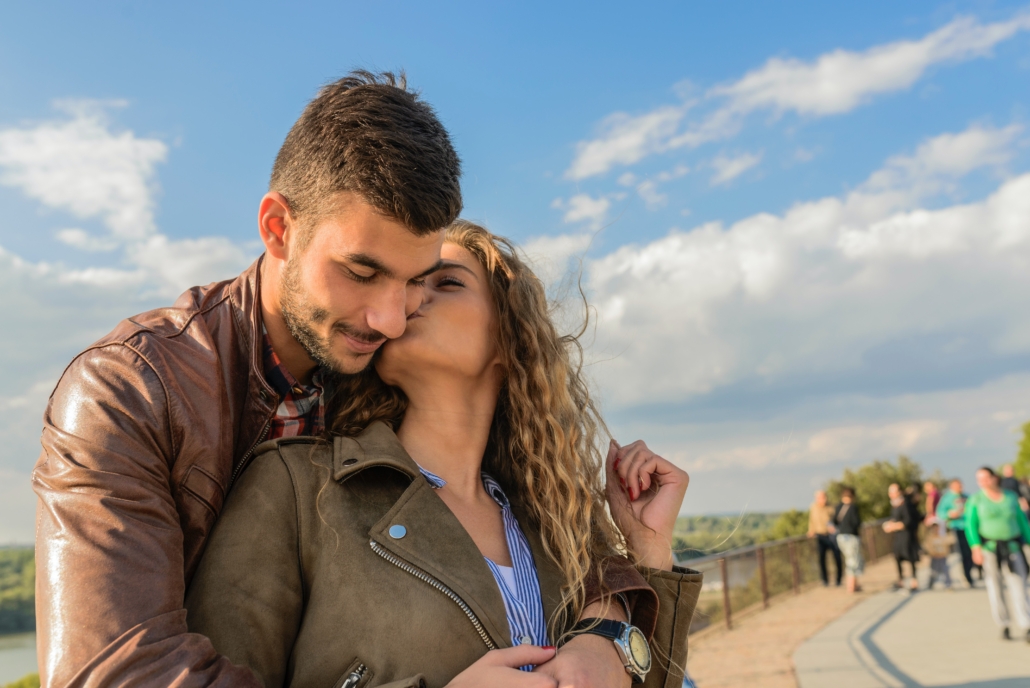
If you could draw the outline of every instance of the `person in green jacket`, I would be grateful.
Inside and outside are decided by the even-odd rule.
[[[939,521],[945,524],[947,528],[955,534],[964,574],[970,588],[974,587],[974,580],[972,574],[974,568],[978,569],[982,580],[982,569],[973,563],[971,549],[965,534],[965,516],[964,509],[968,496],[963,491],[962,481],[956,478],[950,481],[948,490],[944,492],[937,506],[936,515]]]
[[[1022,548],[1023,543],[1030,542],[1030,522],[1021,509],[1016,495],[1001,489],[998,477],[992,468],[984,466],[978,470],[976,476],[981,491],[970,498],[966,505],[966,535],[970,544],[974,563],[983,566],[983,574],[994,620],[1003,631],[1003,639],[1010,639],[1010,617],[1002,589],[1003,577],[1008,590],[1015,622],[1030,643],[1030,602],[1026,590],[1028,567]]]

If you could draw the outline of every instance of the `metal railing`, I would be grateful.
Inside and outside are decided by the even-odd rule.
[[[820,581],[816,539],[798,536],[691,559],[682,559],[679,563],[704,574],[704,582],[690,630],[691,634],[719,622],[732,629],[733,615],[767,608],[771,598],[787,593],[798,594],[805,588]],[[870,564],[891,551],[891,535],[883,532],[881,520],[863,524],[861,534],[865,561]],[[832,556],[827,556],[829,571],[835,571]]]

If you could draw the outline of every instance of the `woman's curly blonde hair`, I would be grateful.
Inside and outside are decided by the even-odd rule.
[[[582,614],[586,579],[596,577],[602,591],[606,590],[604,571],[606,561],[625,552],[624,541],[607,514],[603,481],[604,461],[598,437],[606,429],[593,402],[582,369],[582,348],[579,342],[587,323],[575,334],[560,335],[553,322],[544,286],[509,241],[471,222],[458,220],[445,230],[445,241],[466,249],[480,261],[487,273],[499,321],[498,346],[506,372],[482,468],[515,495],[539,526],[546,551],[564,574],[563,603],[549,624],[552,639]],[[345,381],[335,397],[340,401],[331,424],[331,432],[354,437],[375,421],[385,421],[396,430],[404,416],[408,400],[399,389],[387,386],[372,369]]]

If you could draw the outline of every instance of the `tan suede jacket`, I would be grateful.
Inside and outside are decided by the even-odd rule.
[[[236,279],[189,290],[172,305],[127,319],[72,361],[53,392],[44,417],[41,455],[32,474],[37,497],[37,638],[43,686],[259,686],[250,671],[236,667],[216,652],[207,638],[187,630],[183,595],[231,486],[265,436],[279,400],[263,376],[259,260]],[[626,589],[648,588],[638,575]],[[637,595],[637,604],[652,605],[653,595]],[[628,561],[612,562],[632,574]]]
[[[255,460],[239,480],[212,535],[187,596],[188,628],[210,638],[219,652],[256,672],[267,688],[284,686],[368,688],[440,688],[490,649],[512,646],[503,600],[496,583],[475,543],[425,479],[388,426],[377,422],[356,439],[336,438],[332,443],[306,438],[280,440],[262,445]],[[646,686],[680,688],[686,659],[689,624],[702,582],[698,573],[681,569],[673,572],[647,572],[660,600],[658,617],[633,619],[651,637],[656,661]],[[551,617],[561,600],[562,575],[543,549],[539,530],[512,499],[513,509],[532,548],[547,619]],[[404,526],[400,537],[390,528]]]

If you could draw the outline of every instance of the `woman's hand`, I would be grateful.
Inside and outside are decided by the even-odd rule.
[[[531,645],[519,645],[514,647],[490,651],[459,674],[447,684],[446,688],[481,688],[486,685],[495,688],[558,688],[558,683],[554,678],[544,673],[525,672],[518,669],[522,666],[543,664],[554,658],[556,651],[554,647],[543,647]]]
[[[671,570],[674,559],[672,552],[673,531],[689,481],[689,475],[670,462],[649,450],[642,440],[622,447],[612,439],[606,463],[607,475],[607,497],[614,520],[626,538],[628,546],[637,559],[638,564],[656,569]]]

